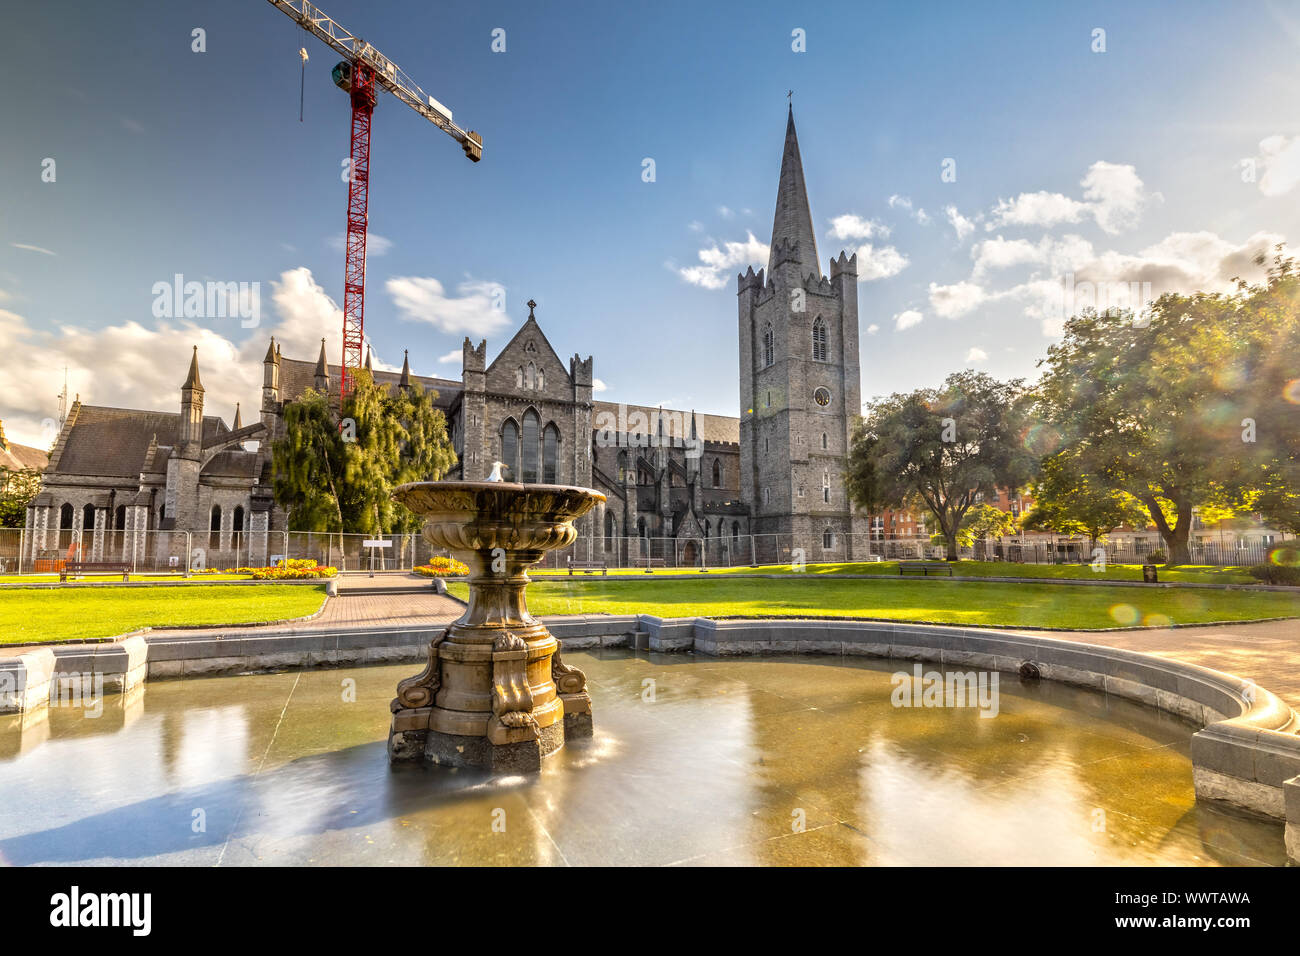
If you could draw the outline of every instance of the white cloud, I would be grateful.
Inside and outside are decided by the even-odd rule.
[[[968,364],[977,364],[986,361],[988,357],[987,353],[978,347],[972,347],[968,352],[965,361]]]
[[[936,314],[945,318],[956,318],[974,309],[987,298],[987,294],[983,288],[974,282],[963,281],[950,285],[941,285],[931,282],[929,288],[930,303]]]
[[[598,393],[605,392],[608,388],[607,384],[602,380],[598,378],[593,378],[592,389],[593,387],[593,393]]]
[[[688,223],[688,229],[693,232],[702,232],[704,228],[704,224],[697,220]]]
[[[962,241],[976,229],[976,222],[963,216],[954,205],[947,205],[944,210],[948,221],[955,231],[958,241]]]
[[[383,256],[390,251],[394,244],[391,240],[381,235],[368,231],[366,238],[366,250],[367,258]],[[346,239],[344,233],[339,233],[330,237],[328,241],[330,248],[338,252],[343,252],[346,248]]]
[[[725,242],[720,248],[716,242],[710,247],[698,251],[699,265],[676,268],[677,273],[689,283],[713,290],[721,289],[727,284],[731,270],[744,266],[765,265],[769,256],[769,246],[757,239],[752,232],[747,232],[746,240]]]
[[[463,361],[463,349],[456,349],[439,357],[436,362],[440,364],[450,364]]]
[[[1256,160],[1263,169],[1263,173],[1258,180],[1258,187],[1263,195],[1271,197],[1285,194],[1293,189],[1300,181],[1300,136],[1291,138],[1281,135],[1275,135],[1262,140],[1259,145],[1260,154]]]
[[[1239,244],[1204,231],[1174,233],[1134,254],[1108,250],[1097,253],[1088,242],[1075,235],[1056,240],[1046,236],[1037,244],[994,240],[976,245],[971,252],[977,263],[970,280],[947,286],[930,285],[931,303],[937,314],[955,318],[983,305],[1008,301],[1020,303],[1025,315],[1039,320],[1044,336],[1059,336],[1066,318],[1087,308],[1138,310],[1164,293],[1231,292],[1234,277],[1257,283],[1265,277],[1265,268],[1254,261],[1261,253],[1269,260],[1283,236],[1260,231]],[[993,268],[1013,263],[1033,262],[1043,267],[1024,280],[1003,289],[988,289],[984,284]]]
[[[1012,268],[1023,265],[1046,265],[1054,274],[1070,270],[1076,263],[1090,260],[1093,256],[1092,244],[1077,235],[1070,234],[1059,239],[1044,235],[1037,244],[1022,239],[1007,240],[1000,236],[973,244],[971,250],[973,261],[972,280],[981,281],[989,271]]]
[[[870,281],[895,276],[909,265],[909,258],[892,246],[873,247],[870,243],[857,248],[858,281]]]
[[[510,324],[510,318],[501,306],[504,301],[504,290],[498,283],[476,280],[465,281],[457,285],[455,296],[447,295],[441,282],[431,277],[394,277],[387,280],[385,287],[404,320],[427,323],[445,334],[486,337]]]
[[[874,323],[868,326],[866,330],[868,335],[875,335],[879,330],[879,325]]]
[[[35,252],[49,256],[54,256],[57,254],[46,248],[28,244],[14,242],[10,244],[12,247],[23,250]]]
[[[717,208],[718,215],[727,220],[734,218],[735,214],[729,207],[722,205]]]
[[[193,347],[198,345],[200,369],[205,388],[205,413],[232,421],[236,401],[242,403],[246,423],[254,420],[260,404],[263,359],[270,335],[274,335],[286,357],[312,361],[318,356],[322,336],[337,348],[342,312],[315,282],[309,270],[300,268],[284,272],[271,286],[274,321],[265,323],[239,344],[231,336],[243,332],[237,319],[193,319],[159,320],[149,327],[134,321],[98,328],[66,325],[50,330],[32,328],[23,316],[0,309],[0,354],[23,355],[22,363],[12,363],[0,378],[0,417],[12,441],[47,448],[52,437],[42,423],[57,413],[54,397],[66,365],[71,389],[87,404],[170,411],[175,411]],[[140,314],[149,315],[150,298],[142,295]]]
[[[890,233],[889,227],[875,220],[865,219],[854,214],[846,214],[834,217],[830,220],[831,226],[828,232],[828,237],[850,241],[857,241],[875,238],[887,238]]]
[[[1087,205],[1058,193],[1039,192],[1023,193],[1011,200],[1000,199],[991,214],[993,218],[985,227],[990,230],[998,226],[1012,225],[1027,226],[1052,226],[1065,222],[1078,223],[1087,212]]]
[[[1084,195],[1100,228],[1109,234],[1116,234],[1137,225],[1144,207],[1150,202],[1162,199],[1160,193],[1148,194],[1133,165],[1115,164],[1100,161],[1093,164],[1081,182],[1084,187]]]
[[[911,328],[919,324],[923,321],[923,315],[919,311],[913,310],[907,310],[898,314],[894,317],[896,330],[901,331]]]
[[[1133,166],[1099,161],[1090,166],[1080,183],[1084,189],[1082,201],[1060,194],[1043,191],[1021,194],[1010,200],[1000,199],[990,215],[986,231],[1002,226],[1035,226],[1048,228],[1065,223],[1077,223],[1091,217],[1104,232],[1115,234],[1136,225],[1146,205],[1163,197],[1158,193],[1148,193]]]

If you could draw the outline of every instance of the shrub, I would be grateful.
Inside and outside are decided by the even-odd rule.
[[[443,557],[435,557],[427,565],[414,567],[413,570],[416,574],[427,577],[457,577],[466,576],[470,573],[467,565],[453,558]]]
[[[1146,563],[1153,564],[1167,564],[1167,554],[1162,550],[1154,550],[1147,555]]]
[[[1250,567],[1249,571],[1250,575],[1266,584],[1300,586],[1300,567],[1267,563]]]

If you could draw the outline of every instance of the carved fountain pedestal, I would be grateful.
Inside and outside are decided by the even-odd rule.
[[[526,604],[527,568],[541,560],[546,551],[568,546],[578,537],[573,522],[606,498],[597,491],[577,487],[484,481],[407,483],[395,489],[394,498],[425,520],[423,535],[432,546],[449,551],[469,567],[469,602],[464,614],[431,642],[426,670],[399,683],[391,708],[393,714],[388,750],[392,762],[426,760],[439,764],[511,772],[540,770],[541,758],[563,747],[566,740],[592,736],[591,704],[583,672],[561,662],[558,642],[541,622],[530,616]]]

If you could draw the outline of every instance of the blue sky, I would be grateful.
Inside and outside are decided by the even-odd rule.
[[[496,353],[538,300],[538,317],[560,356],[595,354],[602,398],[737,414],[735,273],[766,261],[786,107],[791,87],[822,266],[843,247],[878,277],[859,283],[864,397],[927,385],[962,367],[1031,377],[1060,320],[1044,303],[1066,276],[1116,287],[1150,280],[1152,292],[1223,287],[1257,249],[1298,232],[1300,6],[1274,3],[727,4],[323,2],[325,12],[381,49],[484,139],[484,162],[471,165],[453,141],[389,96],[382,98],[374,119],[370,231],[380,237],[368,266],[367,332],[380,361],[397,364],[408,347],[415,371],[458,378],[460,362],[441,362],[469,333]],[[263,0],[21,4],[7,14],[2,46],[11,88],[0,104],[0,345],[10,360],[0,385],[0,414],[10,438],[39,445],[67,364],[72,389],[90,403],[172,408],[192,344],[200,345],[210,412],[230,417],[235,400],[255,409],[266,337],[274,330],[294,357],[312,358],[322,334],[337,357],[336,303],[341,302],[348,100],[328,79],[336,55]],[[188,279],[261,283],[261,325],[244,329],[236,318],[157,319],[152,287],[179,272]],[[298,123],[300,47],[308,48],[304,123]],[[504,288],[505,316],[487,307],[492,287]],[[206,53],[192,52],[193,28],[205,29]],[[491,52],[493,29],[505,29],[506,52]],[[41,181],[44,159],[56,160],[55,182]],[[955,160],[956,181],[941,180],[944,159]],[[655,160],[655,182],[642,181],[644,158]],[[793,30],[805,31],[806,51],[793,51]]]

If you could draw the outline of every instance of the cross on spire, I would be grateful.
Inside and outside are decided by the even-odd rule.
[[[528,305],[530,311],[529,318],[534,318],[534,310],[537,304],[534,300],[530,299],[526,304]]]

